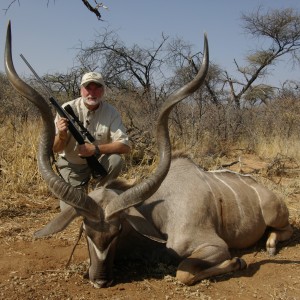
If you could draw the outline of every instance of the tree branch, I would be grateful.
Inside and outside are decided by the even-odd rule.
[[[92,7],[89,2],[90,1],[84,0],[82,0],[83,3],[88,9],[89,10],[95,14],[97,16],[98,20],[101,20],[101,15],[99,11],[99,7],[103,5],[101,4],[97,4],[97,3],[95,0],[96,6],[94,7]]]

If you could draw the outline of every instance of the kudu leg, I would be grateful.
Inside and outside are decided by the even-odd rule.
[[[293,233],[293,230],[290,224],[288,224],[288,225],[280,229],[277,228],[275,229],[272,228],[272,230],[269,235],[268,239],[266,243],[266,247],[267,251],[270,255],[275,255],[276,253],[276,246],[279,241],[284,241],[290,239]]]
[[[210,277],[227,273],[243,269],[247,266],[244,260],[236,257],[232,259],[228,250],[227,247],[210,246],[206,246],[202,247],[193,253],[179,264],[176,275],[176,278],[183,283],[187,285],[192,285],[202,280]]]

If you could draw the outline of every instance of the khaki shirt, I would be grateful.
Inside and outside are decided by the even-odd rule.
[[[84,104],[83,100],[81,97],[63,104],[63,107],[69,104],[73,108],[74,112],[85,127],[95,139],[94,145],[98,145],[116,142],[120,142],[129,145],[129,140],[124,126],[119,113],[113,106],[103,100],[98,109],[92,111],[88,110]],[[67,144],[65,150],[59,154],[67,159],[70,163],[77,164],[86,164],[86,160],[79,157],[77,148],[78,144],[72,135],[68,132]],[[55,120],[55,126],[59,117],[57,113]],[[56,133],[58,131],[56,127]]]

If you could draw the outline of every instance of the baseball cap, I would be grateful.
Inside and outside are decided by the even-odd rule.
[[[89,83],[93,82],[97,84],[102,85],[104,88],[105,86],[105,84],[103,78],[101,74],[96,72],[88,72],[90,73],[85,73],[82,78],[81,82],[81,86],[82,86],[86,87]]]

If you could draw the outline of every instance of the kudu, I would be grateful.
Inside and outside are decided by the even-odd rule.
[[[13,65],[11,50],[11,30],[9,22],[6,41],[5,56],[5,66],[8,79],[17,91],[39,108],[43,121],[43,128],[39,145],[38,161],[39,169],[49,188],[54,194],[70,206],[61,213],[41,230],[35,233],[36,238],[56,233],[64,229],[78,216],[82,216],[86,235],[90,259],[88,275],[89,279],[95,287],[106,287],[112,284],[113,277],[112,270],[116,252],[124,245],[128,248],[137,246],[137,240],[129,239],[136,232],[152,240],[153,247],[164,241],[166,250],[174,255],[180,261],[176,276],[183,283],[191,285],[205,278],[238,270],[247,267],[242,258],[231,258],[229,248],[244,248],[255,244],[263,235],[267,227],[272,227],[266,246],[269,254],[275,254],[277,242],[290,238],[292,230],[288,220],[288,210],[284,202],[278,199],[275,194],[258,183],[251,177],[228,171],[205,172],[189,159],[184,157],[171,158],[171,148],[168,129],[168,116],[174,106],[199,88],[205,79],[209,63],[207,38],[204,39],[204,52],[202,64],[196,77],[169,97],[162,107],[157,123],[156,135],[159,154],[159,163],[154,173],[140,183],[124,191],[107,187],[101,187],[88,194],[71,186],[56,175],[51,166],[50,157],[55,133],[52,114],[47,103],[37,92],[18,77]]]

